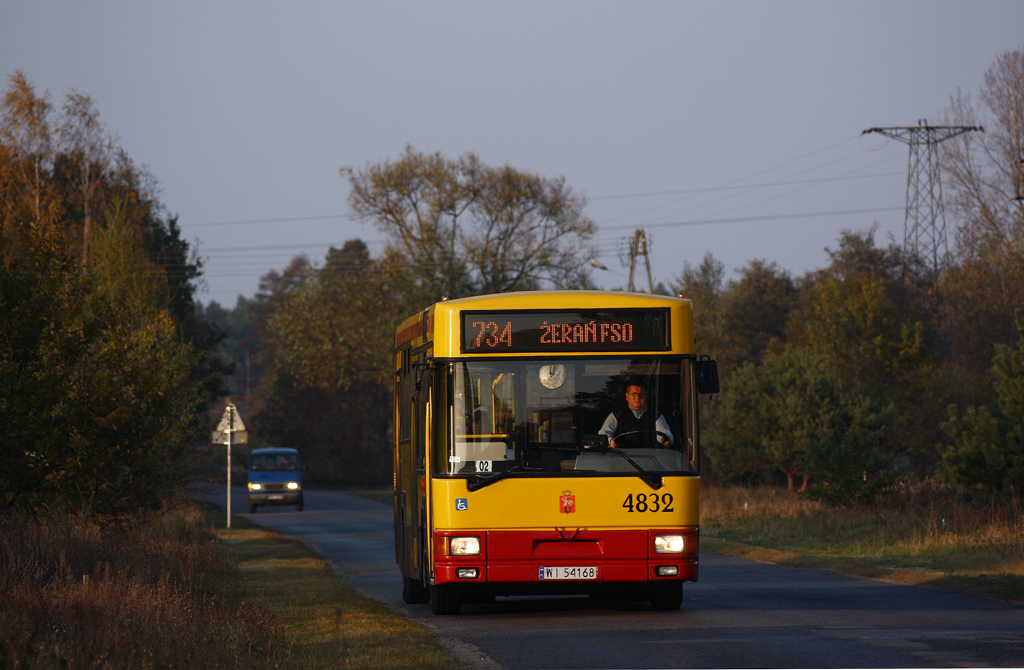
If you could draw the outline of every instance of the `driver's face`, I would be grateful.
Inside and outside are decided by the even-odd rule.
[[[626,394],[626,398],[629,409],[635,412],[641,412],[645,408],[646,402],[646,393],[642,386],[630,385],[627,389]]]

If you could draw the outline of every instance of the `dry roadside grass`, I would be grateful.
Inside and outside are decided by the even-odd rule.
[[[177,503],[156,514],[144,514],[112,524],[58,510],[37,510],[35,514],[12,512],[0,518],[0,667],[107,668],[206,667],[258,669],[278,667],[284,656],[280,627],[259,602],[245,602],[222,587],[232,570],[207,531],[205,514],[193,505]]]
[[[974,593],[1024,605],[1024,518],[1020,499],[1003,503],[973,504],[957,500],[941,488],[926,486],[915,487],[896,499],[876,508],[836,509],[789,496],[784,489],[769,487],[704,487],[701,502],[701,542],[706,549],[794,567],[810,567],[828,569],[847,574]]]
[[[288,666],[306,669],[331,668],[447,669],[463,667],[441,648],[437,636],[373,600],[360,595],[352,586],[332,573],[327,562],[300,543],[286,539],[277,533],[257,527],[238,517],[232,517],[232,530],[224,529],[224,514],[213,515],[214,533],[238,568],[233,584],[246,599],[263,602],[281,628],[288,645]]]
[[[212,517],[194,503],[179,501],[158,513],[107,523],[58,510],[0,515],[0,668],[236,668],[251,670],[278,668],[454,668],[461,666],[442,650],[436,636],[358,593],[332,573],[324,561],[301,545],[255,527],[235,516],[230,531],[224,529],[224,516]]]

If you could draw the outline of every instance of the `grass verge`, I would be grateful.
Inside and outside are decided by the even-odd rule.
[[[326,562],[302,545],[233,517],[233,530],[224,529],[224,513],[207,513],[191,501],[172,501],[161,511],[117,519],[98,519],[59,509],[8,512],[0,516],[0,668],[242,668],[249,670],[296,668],[450,668],[462,666],[443,650],[436,635],[354,591],[348,583],[332,574]]]
[[[708,550],[794,567],[829,569],[839,573],[978,594],[1016,604],[1024,604],[1024,521],[1019,500],[987,505],[965,503],[936,488],[924,486],[906,492],[900,498],[875,508],[833,509],[814,502],[791,498],[784,490],[775,488],[707,487],[702,491],[702,546]]]
[[[233,571],[207,530],[207,517],[194,505],[177,500],[157,513],[141,513],[129,518],[99,519],[55,508],[33,511],[10,511],[0,518],[0,667],[107,668],[208,667],[258,669],[280,667],[285,656],[279,627],[260,602],[246,602],[224,586]]]
[[[212,513],[213,531],[238,569],[232,577],[233,589],[242,599],[260,601],[281,627],[287,643],[288,666],[306,668],[426,668],[449,669],[462,665],[444,652],[436,636],[379,603],[358,593],[352,586],[332,573],[329,564],[304,545],[252,524],[239,517],[233,517],[230,531],[224,527],[225,516],[221,513]]]

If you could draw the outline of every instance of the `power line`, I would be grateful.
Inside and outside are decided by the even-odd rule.
[[[901,173],[882,173],[867,175],[831,177],[806,180],[788,180],[750,184],[741,184],[745,180],[758,176],[844,144],[856,138],[849,138],[832,145],[786,161],[717,186],[666,191],[587,197],[592,201],[707,193],[726,190],[749,190],[782,186],[833,182],[838,181],[893,176]],[[303,221],[330,220],[350,218],[351,214],[329,214],[321,215],[239,220],[190,224],[178,223],[182,227],[192,228],[296,222]],[[799,174],[831,164],[862,153],[858,151],[823,164],[810,167]]]
[[[182,227],[198,228],[203,227],[223,226],[291,222],[336,219],[350,218],[348,214],[336,214],[332,215],[309,216],[295,217],[287,217],[267,219],[240,220],[234,221],[214,222],[191,224],[178,224]]]
[[[903,175],[902,171],[854,176],[845,176],[803,180],[793,180],[742,185],[729,185],[655,192],[643,192],[639,193],[588,197],[588,201],[624,199],[647,197],[657,197],[670,195],[693,194],[727,190],[738,190],[821,183],[859,179],[865,179]]]
[[[899,211],[904,207],[890,207],[886,208],[874,208],[854,210],[772,215],[718,219],[708,219],[645,224],[648,228],[663,227],[676,227],[698,225],[736,223],[803,218],[838,216]],[[611,226],[603,228],[607,230],[618,230],[635,227],[631,225]]]
[[[844,143],[851,140],[847,140],[821,150],[813,152],[804,156],[786,161],[774,167],[764,169],[751,175],[730,181],[718,187],[708,188],[705,192],[711,192],[715,190],[739,190],[747,193],[757,190],[757,187],[739,183],[755,176],[786,166]],[[789,180],[805,174],[849,159],[862,154],[866,151],[862,149],[851,153],[816,164],[787,175],[784,179]],[[689,193],[687,197],[676,199],[616,217],[612,220],[621,220],[670,206],[704,191]],[[710,202],[698,203],[682,211],[687,212],[717,204],[734,198],[731,194]],[[849,177],[860,170],[887,162],[889,158],[871,165],[855,169],[842,176]],[[837,182],[841,177],[833,177]]]

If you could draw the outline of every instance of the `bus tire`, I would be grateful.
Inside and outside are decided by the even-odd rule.
[[[407,577],[403,577],[403,591],[402,593],[403,601],[408,604],[424,604],[429,602],[429,592],[423,585],[421,579]]]
[[[656,584],[651,586],[650,601],[655,610],[678,610],[681,606],[683,598],[683,585],[682,581],[675,581]]]
[[[457,614],[461,607],[461,599],[457,586],[453,584],[440,584],[429,586],[429,601],[432,612],[436,615],[444,615]]]

